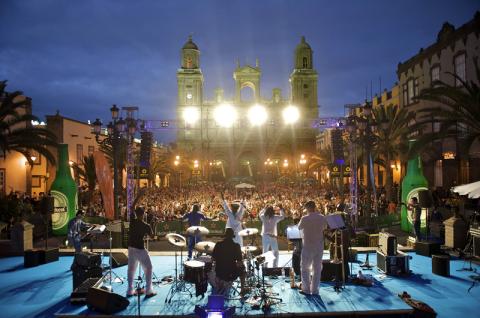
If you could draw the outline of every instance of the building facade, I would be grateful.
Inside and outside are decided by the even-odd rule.
[[[444,23],[437,37],[437,41],[426,48],[420,49],[419,53],[404,62],[398,64],[397,73],[399,81],[400,103],[401,107],[407,107],[416,113],[423,108],[436,106],[430,102],[420,101],[415,99],[423,89],[431,86],[434,81],[439,80],[454,86],[462,86],[451,74],[455,74],[465,81],[477,81],[474,62],[480,56],[480,12],[477,12],[472,20],[456,29],[448,22]],[[457,139],[447,138],[434,144],[434,151],[422,153],[422,158],[424,165],[424,172],[432,187],[442,187],[448,190],[452,185],[480,180],[480,171],[476,168],[480,163],[480,145],[476,144],[471,148],[469,154],[461,153],[458,146],[462,141],[460,135]],[[428,131],[439,131],[440,125],[435,120],[435,114],[431,114],[432,120]]]
[[[225,177],[244,176],[255,177],[261,173],[267,159],[280,161],[293,160],[302,153],[314,151],[316,131],[313,124],[318,117],[317,84],[318,75],[313,65],[313,51],[303,36],[294,53],[294,66],[290,76],[291,96],[285,98],[279,88],[273,89],[271,99],[261,95],[261,79],[262,71],[257,60],[255,66],[249,65],[240,66],[238,62],[233,73],[235,88],[234,96],[230,98],[226,97],[222,88],[216,88],[213,100],[205,100],[203,87],[204,79],[200,63],[200,50],[190,37],[181,50],[181,66],[177,72],[178,95],[177,112],[177,143],[180,151],[188,157],[199,161],[199,172],[204,176],[221,172]],[[245,91],[249,91],[251,99],[245,98]],[[208,171],[215,168],[219,171]]]

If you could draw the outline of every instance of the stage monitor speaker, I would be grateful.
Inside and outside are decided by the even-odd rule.
[[[429,208],[433,206],[433,198],[431,192],[428,190],[422,190],[418,192],[418,197],[419,205],[423,208]]]
[[[403,275],[410,274],[409,263],[410,256],[404,253],[399,251],[396,256],[388,256],[382,253],[381,251],[377,250],[376,255],[377,253],[377,267],[387,275]]]
[[[335,262],[328,260],[323,260],[322,265],[321,281],[323,282],[342,281],[342,262]],[[348,275],[348,273],[345,274]]]
[[[96,253],[92,253],[87,251],[88,252],[84,252],[76,253],[74,257],[74,263],[78,266],[86,268],[90,268],[97,267],[101,265],[101,255]]]
[[[93,309],[101,313],[109,314],[110,315],[125,309],[130,303],[126,298],[122,296],[108,291],[101,288],[92,287],[88,289],[87,299],[87,303],[88,307]]]
[[[24,253],[24,267],[28,268],[37,266],[41,264],[41,259],[40,250],[32,249],[34,250],[26,250]]]
[[[450,276],[450,259],[449,255],[432,255],[432,273],[438,275],[447,277]]]
[[[128,263],[128,257],[125,253],[121,252],[112,252],[112,267],[115,268],[127,265]]]
[[[57,248],[50,248],[46,250],[44,249],[42,249],[39,251],[40,255],[40,263],[43,264],[54,262],[59,260],[59,249]]]
[[[88,268],[79,266],[74,263],[73,263],[71,267],[72,273],[73,282],[73,286],[72,290],[74,290],[78,287],[85,281],[90,278],[101,278],[103,274],[102,268],[100,267],[101,266]]]
[[[379,248],[382,253],[388,256],[393,256],[397,255],[397,239],[395,235],[385,232],[380,232],[379,235]]]
[[[431,242],[425,241],[417,241],[415,244],[415,248],[416,254],[429,257],[433,255],[434,254],[440,254],[441,252],[441,247],[440,243]]]

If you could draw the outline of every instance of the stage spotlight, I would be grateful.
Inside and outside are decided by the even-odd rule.
[[[219,295],[209,295],[207,305],[203,307],[198,305],[195,306],[194,312],[198,318],[232,318],[235,312],[235,307],[225,307],[224,303],[225,301],[223,296]]]
[[[220,104],[214,111],[214,118],[217,124],[222,127],[227,127],[225,128],[231,127],[234,123],[236,119],[237,116],[235,108],[232,105],[228,104]]]
[[[287,124],[293,124],[298,121],[298,120],[300,116],[298,108],[296,106],[292,106],[290,105],[285,108],[282,113],[284,121]]]
[[[193,124],[197,122],[199,120],[200,116],[199,111],[197,107],[189,106],[191,107],[186,107],[183,111],[183,118],[187,124]]]
[[[266,121],[268,116],[265,107],[261,105],[256,104],[250,108],[248,112],[248,116],[250,123],[254,126],[259,126],[263,125]]]

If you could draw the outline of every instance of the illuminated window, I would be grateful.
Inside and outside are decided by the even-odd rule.
[[[76,148],[77,158],[77,164],[81,164],[83,159],[83,145],[81,144],[77,144]]]

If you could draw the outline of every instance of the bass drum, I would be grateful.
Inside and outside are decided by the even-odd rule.
[[[205,279],[205,263],[200,261],[194,260],[190,260],[192,261],[186,261],[184,264],[184,281],[194,284],[198,284],[204,281]]]

